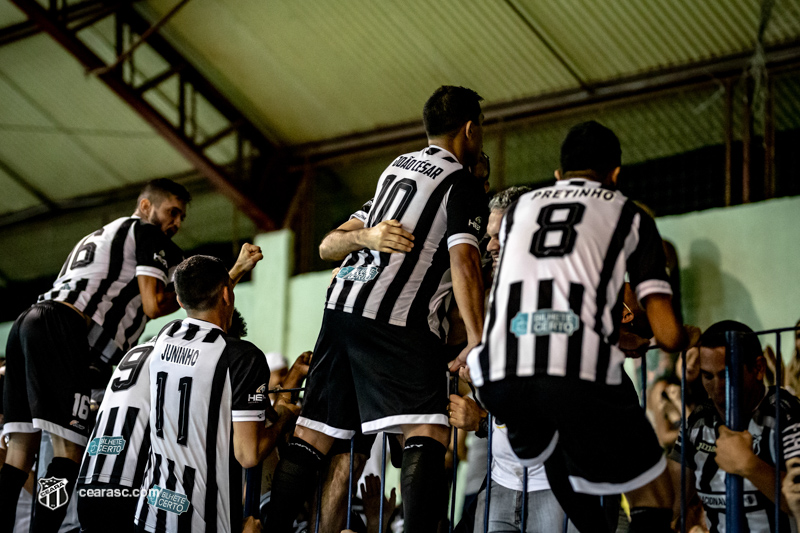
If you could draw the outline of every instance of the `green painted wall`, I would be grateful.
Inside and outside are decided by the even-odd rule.
[[[705,328],[720,320],[729,319],[739,320],[758,330],[792,326],[800,317],[800,197],[793,197],[681,215],[658,218],[657,223],[662,236],[675,244],[680,260],[684,318],[686,322]],[[790,333],[783,336],[783,355],[786,360],[794,349]],[[762,338],[762,343],[776,344],[773,336],[768,340]]]

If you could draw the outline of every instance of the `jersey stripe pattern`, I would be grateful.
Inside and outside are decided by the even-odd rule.
[[[241,531],[242,511],[241,468],[233,455],[232,434],[234,422],[257,422],[263,424],[268,403],[267,384],[269,380],[269,370],[264,354],[250,343],[225,336],[221,329],[207,322],[188,318],[172,323],[156,340],[149,366],[151,449],[148,467],[141,486],[145,490],[140,496],[136,514],[136,524],[147,531],[183,533],[193,531],[220,532]]]
[[[686,466],[695,473],[695,486],[705,511],[707,527],[711,533],[724,533],[726,529],[726,473],[719,468],[715,460],[718,429],[724,422],[719,416],[713,403],[708,402],[697,407],[690,417],[688,424],[688,444],[686,448]],[[776,398],[773,386],[754,412],[747,429],[753,437],[753,452],[773,469],[776,461],[775,404]],[[758,490],[752,482],[745,478],[743,482],[744,498],[745,530],[754,533],[765,533],[776,530],[774,519],[774,504],[768,497]],[[781,427],[784,461],[796,457],[800,457],[800,400],[785,390],[781,390]],[[670,458],[679,462],[683,442],[680,436]],[[788,515],[780,513],[780,531],[791,531]]]
[[[97,415],[97,420],[84,455],[78,480],[78,485],[97,484],[112,484],[135,488],[140,488],[150,449],[150,394],[149,359],[154,347],[153,343],[145,343],[130,350],[117,367],[107,387]]]
[[[115,364],[138,339],[148,321],[142,306],[137,277],[141,275],[155,277],[167,285],[171,279],[174,270],[183,258],[181,250],[154,225],[144,223],[137,217],[122,217],[85,237],[73,248],[51,290],[39,297],[39,301],[54,300],[71,304],[91,318],[93,323],[89,333],[89,343],[103,361]]]
[[[395,219],[400,221],[404,229],[414,234],[414,248],[408,253],[386,253],[365,249],[353,252],[345,259],[327,294],[326,308],[352,313],[393,325],[427,328],[438,336],[443,337],[440,308],[445,297],[453,289],[449,273],[449,248],[465,242],[478,248],[478,238],[482,236],[486,215],[486,199],[479,181],[466,171],[451,152],[431,145],[424,150],[400,156],[385,170],[379,179],[375,196],[350,218],[360,219],[368,229],[383,221]]]
[[[526,194],[506,210],[500,232],[501,254],[491,294],[482,342],[467,358],[475,385],[515,376],[547,375],[581,379],[616,385],[622,383],[624,353],[616,346],[622,309],[623,286],[626,270],[639,300],[655,293],[671,294],[666,272],[662,242],[653,220],[620,192],[604,188],[597,182],[573,178]]]

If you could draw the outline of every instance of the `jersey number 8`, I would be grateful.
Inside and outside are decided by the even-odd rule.
[[[575,226],[581,222],[585,209],[585,205],[578,203],[565,203],[561,204],[550,204],[543,207],[540,212],[537,221],[540,227],[533,235],[530,252],[538,258],[561,257],[572,252],[574,248],[577,235]],[[550,236],[558,232],[558,242],[554,243],[554,237]],[[554,213],[560,213],[558,220],[554,220]],[[566,217],[560,214],[566,210]]]

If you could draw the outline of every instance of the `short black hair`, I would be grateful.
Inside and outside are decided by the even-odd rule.
[[[171,194],[186,204],[190,204],[191,196],[187,189],[183,185],[166,178],[158,178],[148,182],[142,190],[137,200],[137,204],[144,198],[149,199],[151,203],[157,206]]]
[[[175,272],[175,286],[178,297],[184,308],[195,311],[205,311],[213,308],[216,304],[222,288],[230,282],[230,277],[222,261],[214,257],[203,255],[195,255],[183,261],[177,268]]]
[[[743,343],[744,365],[751,369],[755,367],[757,358],[763,355],[762,348],[758,337],[751,328],[740,322],[732,320],[724,320],[714,324],[704,331],[698,342],[699,347],[713,348],[726,347],[726,332],[730,331],[743,333]]]
[[[575,125],[570,129],[561,146],[560,162],[561,172],[592,170],[599,174],[604,176],[621,165],[621,148],[619,140],[613,131],[595,121],[588,121]]]
[[[454,135],[468,121],[478,122],[481,112],[480,102],[484,99],[474,91],[465,87],[455,86],[440,86],[426,102],[423,109],[423,120],[428,138],[438,137],[444,135]]]

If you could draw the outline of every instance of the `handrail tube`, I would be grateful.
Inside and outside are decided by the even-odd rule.
[[[782,360],[781,353],[781,334],[776,332],[775,389],[776,390],[775,419],[774,435],[776,444],[775,465],[775,484],[774,501],[775,505],[774,512],[775,533],[778,533],[780,529],[780,509],[781,487],[781,466],[783,461],[782,452],[782,442],[781,427],[780,408],[781,378],[782,380],[781,369]],[[766,443],[768,447],[770,443]]]
[[[383,520],[384,513],[385,487],[386,463],[386,459],[387,437],[386,433],[381,433],[382,443],[381,468],[381,487],[380,496],[379,519],[379,533],[383,533],[384,519]]]
[[[686,447],[688,444],[687,425],[686,408],[686,390],[687,386],[686,367],[686,351],[684,350],[680,355],[682,362],[681,395],[681,409],[680,418],[681,422],[680,435],[681,442],[680,457],[680,529],[681,533],[686,533],[686,456]]]
[[[741,409],[741,392],[743,384],[742,365],[743,361],[742,347],[744,334],[742,332],[728,331],[725,335],[727,351],[726,362],[726,424],[731,431],[741,431],[745,430]],[[726,530],[730,533],[737,533],[742,530],[743,518],[743,477],[727,473],[726,478]]]
[[[348,493],[347,506],[346,529],[351,530],[352,501],[352,499],[354,488],[354,450],[355,434],[350,440],[350,459],[349,470]]]
[[[491,490],[491,476],[492,454],[492,448],[493,428],[494,426],[492,413],[488,413],[488,425],[487,444],[488,448],[487,457],[487,466],[486,489],[484,515],[484,533],[488,533],[489,517]]]

